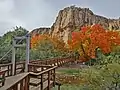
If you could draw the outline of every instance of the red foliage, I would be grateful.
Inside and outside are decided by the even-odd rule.
[[[78,51],[81,57],[81,58],[85,58],[84,61],[89,60],[91,58],[95,58],[96,55],[95,54],[97,48],[100,48],[104,54],[109,53],[112,51],[112,47],[119,45],[120,45],[120,37],[119,32],[115,31],[112,31],[106,30],[102,27],[99,25],[95,25],[90,27],[89,26],[85,27],[83,27],[82,26],[81,31],[77,32],[73,32],[72,34],[72,38],[69,40],[68,41],[69,48],[72,50]]]

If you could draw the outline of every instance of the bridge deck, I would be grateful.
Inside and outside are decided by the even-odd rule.
[[[6,90],[10,87],[16,83],[21,79],[25,77],[25,76],[29,74],[30,73],[23,73],[13,76],[7,77],[5,81],[5,85],[4,86],[0,88],[0,90]]]
[[[40,88],[42,88],[42,90],[50,90],[50,88],[54,86],[55,84],[55,70],[56,68],[61,66],[65,64],[74,60],[74,57],[73,59],[71,58],[65,58],[61,59],[57,59],[42,61],[31,61],[30,64],[28,64],[29,73],[23,73],[25,70],[25,62],[22,62],[16,63],[15,74],[18,74],[14,76],[11,76],[13,72],[12,69],[13,68],[11,63],[9,64],[3,64],[1,65],[0,63],[0,68],[1,70],[6,69],[7,69],[6,74],[6,76],[10,76],[11,77],[6,77],[5,85],[4,86],[0,88],[0,90],[29,90],[27,89],[32,90],[41,90]],[[29,83],[31,83],[31,74],[32,75],[36,77],[39,77],[39,75],[41,79],[36,78],[38,79],[36,80],[34,78],[32,81],[35,81],[34,83],[29,85]],[[36,82],[38,80],[39,85],[38,83],[37,86],[30,86],[32,85],[36,85]],[[45,74],[47,74],[47,79],[45,75]],[[30,82],[29,80],[29,74],[30,76]],[[45,76],[45,81],[43,81],[44,79]],[[17,73],[22,73],[20,74]],[[36,73],[33,73],[34,72]],[[37,73],[38,72],[40,73]]]
[[[30,73],[22,73],[14,76],[8,77],[7,76],[5,83],[5,85],[4,86],[0,88],[0,90],[6,90],[10,87],[16,83],[21,79],[25,77],[25,76],[29,74]],[[29,90],[40,90],[40,85],[36,86],[31,86],[30,85]],[[43,85],[43,90],[46,90],[48,85],[48,80],[46,80]],[[32,78],[33,83],[34,82],[37,82],[38,81],[39,83],[38,79],[34,79]],[[53,81],[50,81],[50,86],[54,85],[53,84]],[[19,88],[17,89],[19,90]],[[20,87],[20,86],[19,85],[19,87]]]

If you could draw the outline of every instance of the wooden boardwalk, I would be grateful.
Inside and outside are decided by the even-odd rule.
[[[9,90],[7,89],[13,86],[13,85],[17,83],[22,79],[28,75],[30,73],[23,73],[13,76],[11,76],[6,78],[6,81],[4,86],[0,88],[0,90]],[[37,86],[29,86],[29,90],[42,90],[40,88],[42,87],[39,85]],[[47,89],[48,84],[48,80],[46,80],[43,84],[43,90]],[[39,79],[33,79],[29,82],[38,82],[41,80]],[[50,81],[50,85],[52,88],[53,85],[53,81]],[[17,90],[20,90],[20,84],[18,84],[18,86]]]
[[[16,63],[15,74],[15,76],[11,76],[12,72],[12,65],[11,63],[9,64],[0,65],[1,70],[2,68],[6,68],[7,69],[6,74],[7,77],[6,78],[5,85],[4,86],[0,88],[0,90],[50,90],[50,88],[54,87],[56,82],[55,81],[55,69],[60,66],[64,65],[66,63],[70,62],[74,60],[74,58],[64,58],[62,59],[57,59],[42,61],[31,61],[29,65],[28,64],[29,70],[30,71],[26,73],[24,72],[25,66],[24,68],[25,64],[24,62]],[[60,87],[57,89],[60,90]]]

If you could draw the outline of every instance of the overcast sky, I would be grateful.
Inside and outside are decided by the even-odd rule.
[[[67,6],[74,5],[81,7],[84,7],[89,8],[96,14],[108,17],[109,18],[119,18],[120,14],[120,0],[0,0],[0,35],[2,35],[8,31],[13,29],[13,27],[17,26],[21,26],[25,28],[30,31],[35,28],[41,27],[45,27],[49,26],[49,28],[52,24],[54,22],[59,10],[60,10]]]

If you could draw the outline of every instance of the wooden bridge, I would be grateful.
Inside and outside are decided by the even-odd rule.
[[[25,62],[17,62],[15,65],[14,76],[12,76],[13,72],[13,65],[12,63],[6,64],[0,64],[0,67],[1,71],[5,71],[5,80],[6,78],[4,86],[1,87],[0,90],[49,90],[57,84],[58,86],[58,90],[60,90],[60,85],[56,82],[55,77],[55,70],[56,68],[61,66],[67,63],[74,61],[74,57],[68,57],[66,58],[58,58],[46,60],[34,60],[30,61],[30,63],[28,65],[28,72],[25,72]]]

